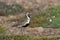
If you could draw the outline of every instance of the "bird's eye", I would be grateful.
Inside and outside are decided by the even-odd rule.
[[[29,17],[31,16],[29,15],[28,15]]]

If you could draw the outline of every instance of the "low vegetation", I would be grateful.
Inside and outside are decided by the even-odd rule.
[[[35,16],[34,15],[31,19],[31,22],[30,27],[39,27],[43,25],[41,24],[45,24],[49,22],[48,21],[44,16],[40,16],[39,14]]]
[[[38,10],[37,14],[38,15],[32,16],[31,21],[31,23],[30,27],[40,27],[41,26],[46,28],[47,27],[48,27],[51,28],[49,27],[54,28],[60,28],[60,6],[56,6],[54,7],[49,7],[44,11],[42,12]],[[50,22],[50,18],[52,21],[53,22]]]
[[[7,5],[6,3],[2,2],[0,2],[0,16],[3,16],[14,15],[18,13],[23,11],[24,8],[21,8],[23,7],[17,4]]]
[[[1,24],[0,26],[0,36],[1,34],[4,35],[6,34],[6,30]]]
[[[32,37],[24,35],[25,36],[4,36],[0,37],[0,40],[9,40],[7,39],[12,40],[60,40],[60,37],[50,37],[52,38],[48,37]]]
[[[46,16],[48,19],[52,19],[52,21],[48,26],[47,24],[47,28],[49,26],[53,28],[60,28],[60,6],[56,6],[56,7],[47,8],[46,11]]]

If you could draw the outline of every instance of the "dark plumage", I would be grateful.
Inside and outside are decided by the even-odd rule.
[[[30,24],[25,24],[27,25],[22,25],[22,27],[26,27]]]

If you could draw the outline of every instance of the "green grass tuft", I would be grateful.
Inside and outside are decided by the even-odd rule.
[[[4,34],[2,35],[6,34],[6,32],[5,28],[1,25],[0,26],[0,34]]]
[[[46,15],[45,13],[46,18],[52,19],[52,21],[48,26],[48,24],[45,26],[49,27],[47,26],[54,28],[60,28],[60,6],[56,6],[56,7],[47,8],[46,11]],[[52,17],[55,16],[55,18]]]

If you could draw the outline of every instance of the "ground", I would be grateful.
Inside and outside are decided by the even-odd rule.
[[[51,35],[60,35],[60,28],[43,28],[43,27],[35,27],[36,28],[26,27],[26,28],[18,28],[18,27],[12,27],[12,23],[11,22],[7,22],[5,21],[5,23],[2,23],[3,20],[1,20],[1,23],[2,23],[3,27],[6,29],[7,33],[6,35],[31,35],[31,36],[51,36]],[[6,20],[10,18],[7,18],[7,17],[2,17],[5,18]],[[6,18],[7,18],[7,19]]]

